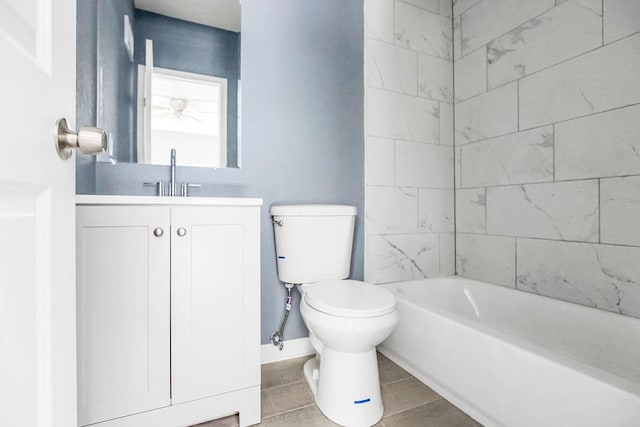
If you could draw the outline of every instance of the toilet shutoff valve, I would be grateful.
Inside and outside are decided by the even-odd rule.
[[[284,346],[284,330],[290,311],[292,307],[292,297],[291,292],[294,285],[289,283],[284,283],[287,291],[287,295],[285,303],[285,311],[283,319],[280,326],[279,330],[272,333],[270,337],[272,344],[282,350]]]

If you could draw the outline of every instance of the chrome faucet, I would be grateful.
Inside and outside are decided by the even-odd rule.
[[[167,195],[171,197],[178,197],[176,196],[189,197],[189,188],[200,188],[202,184],[198,184],[183,182],[180,187],[180,192],[178,192],[178,184],[176,180],[176,150],[171,148],[170,176],[170,180],[168,183],[168,188]],[[165,196],[165,184],[160,181],[155,182],[145,182],[143,186],[155,186],[157,196]]]
[[[176,150],[171,148],[171,156],[170,171],[171,173],[169,185],[169,196],[173,197],[177,196],[176,172]]]

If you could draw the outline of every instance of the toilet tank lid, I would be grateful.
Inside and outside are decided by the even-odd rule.
[[[288,205],[272,206],[270,212],[272,216],[357,216],[357,210],[355,206],[344,205],[314,204],[307,204],[305,205]]]

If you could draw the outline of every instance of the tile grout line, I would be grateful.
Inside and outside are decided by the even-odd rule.
[[[450,232],[430,232],[426,233],[422,232],[403,232],[401,233],[391,233],[373,234],[369,236],[377,236],[382,238],[396,236],[434,236],[442,234],[450,234]],[[388,281],[386,282],[380,282],[383,283],[391,283],[394,281]],[[468,233],[471,234],[479,234],[477,233]]]
[[[485,63],[485,88],[484,93],[486,93],[490,91],[489,80],[489,45],[487,44],[483,47],[485,47],[485,55],[484,59]]]
[[[437,398],[429,402],[423,402],[419,404],[408,407],[407,408],[400,411],[395,412],[383,415],[381,419],[382,422],[385,419],[392,417],[390,416],[395,416],[422,406],[430,404],[438,401],[445,400],[447,400],[443,397],[438,394]]]
[[[601,178],[598,178],[598,243],[602,244],[602,225],[601,227],[602,219],[601,198]]]
[[[604,44],[602,47],[610,46],[611,45],[617,42],[636,35],[640,34],[640,30],[638,30],[624,36],[618,39],[616,39]]]
[[[488,187],[484,187],[485,203],[485,207],[484,211],[485,215],[484,222],[484,234],[488,235]]]
[[[413,49],[404,45],[395,43],[395,41],[391,42],[384,40],[367,36],[368,40],[372,41],[386,45],[390,47],[394,47],[402,50],[407,51],[418,54],[422,54],[431,58],[438,59],[444,61],[448,61],[452,59],[444,57],[417,50]],[[394,24],[394,37],[395,35],[395,22]]]
[[[454,275],[458,275],[456,258],[457,254],[457,241],[456,237],[457,233],[457,220],[458,216],[457,193],[457,185],[456,180],[458,167],[457,162],[456,135],[455,129],[456,127],[456,87],[455,83],[456,73],[456,63],[455,54],[456,50],[455,45],[455,27],[454,23],[455,19],[453,11],[453,6],[454,0],[451,0],[451,7],[452,49],[452,120],[453,164],[453,265],[454,263],[453,270]],[[440,244],[440,267],[442,273],[442,244]],[[460,18],[460,36],[462,22]]]
[[[520,130],[520,79],[517,80],[516,93],[516,101],[517,117],[517,121],[516,126],[518,133]]]
[[[561,179],[554,181],[536,181],[520,182],[504,184],[491,184],[481,183],[477,185],[464,187],[459,189],[469,190],[472,189],[480,189],[484,187],[488,187],[492,188],[497,187],[504,187],[527,186],[550,184],[559,183],[557,184],[602,179],[629,178],[638,177],[640,176],[640,172],[636,173],[637,174],[621,175],[617,176],[617,175],[610,176],[610,175],[598,177],[588,177],[569,179]]]
[[[260,390],[262,391],[269,391],[280,388],[292,386],[292,385],[305,382],[305,380],[303,377],[302,379],[295,381],[283,384],[275,385],[277,386],[273,386],[266,388]]]
[[[453,102],[446,100],[435,99],[419,95],[416,87],[416,93],[410,93],[398,91],[382,87],[372,86],[368,84],[366,89],[371,89],[381,91],[392,94],[400,95],[427,101],[434,103],[440,103],[453,104]]]
[[[363,30],[364,36],[363,51],[363,97],[362,104],[363,112],[362,123],[364,130],[364,170],[363,197],[362,201],[365,215],[368,209],[367,187],[370,173],[366,172],[368,168],[367,155],[370,151],[370,148],[367,125],[367,98],[369,86],[367,79],[368,69],[367,63],[369,56],[369,51],[371,39],[369,37],[369,30],[367,24],[369,16],[368,11],[368,0],[363,0]],[[363,237],[363,252],[368,246],[368,223],[364,220],[362,229]],[[363,255],[363,278],[366,279],[367,263],[367,257]]]
[[[479,236],[484,237],[489,236],[496,237],[509,238],[513,239],[515,238],[529,240],[545,241],[549,242],[562,243],[589,245],[603,246],[612,247],[635,248],[640,248],[640,245],[634,245],[615,243],[600,243],[596,241],[563,240],[559,239],[555,239],[544,237],[520,236],[501,234],[494,234],[496,233],[488,234],[468,232],[458,232],[461,234],[472,236]]]
[[[511,84],[513,84],[522,79],[524,77],[520,77],[522,78],[515,79],[499,85],[492,88],[488,88],[482,92],[473,95],[463,99],[459,99],[458,98],[457,103],[464,103],[470,100],[486,95],[495,90],[500,89]]]
[[[420,6],[416,4],[410,3],[404,0],[396,0],[396,2],[399,2],[404,4],[405,5],[419,9],[422,11],[428,12],[429,14],[434,15],[438,17],[447,18],[447,17],[440,14],[439,11],[439,7],[437,12],[432,11],[424,7]],[[439,5],[439,1],[438,4]]]
[[[372,134],[368,134],[367,137],[379,138],[380,139],[392,140],[398,142],[406,142],[418,144],[424,144],[443,147],[452,147],[452,146],[436,143],[438,142],[429,142],[416,140],[406,139],[400,139],[390,136],[380,136]],[[482,141],[478,141],[476,142],[480,142]]]
[[[408,374],[409,376],[403,378],[397,379],[393,381],[382,383],[380,383],[381,388],[385,386],[396,384],[413,378],[416,378],[410,375],[412,374]],[[396,363],[392,361],[392,363],[393,363],[395,364]]]
[[[628,108],[636,107],[640,106],[640,101],[635,103],[619,106],[600,111],[556,121],[538,125],[532,127],[521,129],[517,131],[501,134],[477,140],[471,141],[457,145],[459,147],[480,143],[497,139],[503,137],[517,135],[517,134],[554,125],[563,124],[571,121],[588,118],[589,117],[612,112]]]

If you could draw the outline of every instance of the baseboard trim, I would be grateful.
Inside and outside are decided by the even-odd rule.
[[[261,364],[264,364],[287,360],[316,353],[312,346],[308,337],[304,337],[304,338],[285,340],[283,349],[281,352],[277,347],[270,343],[261,345]]]

